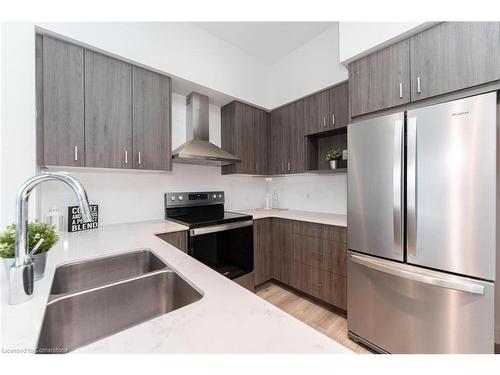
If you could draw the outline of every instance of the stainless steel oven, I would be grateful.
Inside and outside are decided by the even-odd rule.
[[[224,211],[224,192],[183,192],[181,193],[169,193],[165,194],[166,218],[180,223],[189,227],[188,244],[188,254],[228,278],[250,290],[254,290],[253,237],[253,221],[252,216],[233,212]]]

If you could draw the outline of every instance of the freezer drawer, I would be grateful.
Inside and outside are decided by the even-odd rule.
[[[494,284],[490,283],[428,270],[400,263],[348,252],[348,326],[349,332],[361,338],[366,342],[384,351],[391,353],[494,353]]]

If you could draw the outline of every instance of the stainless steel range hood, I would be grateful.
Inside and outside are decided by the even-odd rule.
[[[194,164],[211,165],[227,165],[242,161],[240,159],[217,146],[209,142],[209,99],[207,96],[194,92],[187,96],[186,131],[186,143],[175,149],[172,153],[173,162]]]

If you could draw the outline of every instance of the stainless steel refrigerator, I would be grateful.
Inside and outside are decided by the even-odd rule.
[[[481,95],[350,124],[348,128],[349,165],[348,170],[348,322],[349,336],[381,352],[398,353],[494,353],[494,295],[496,236],[496,185],[497,101],[496,92]]]

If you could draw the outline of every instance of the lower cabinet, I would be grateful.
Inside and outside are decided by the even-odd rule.
[[[346,263],[347,251],[346,228],[277,218],[267,218],[254,220],[254,260],[256,280],[256,286],[273,278],[274,279],[341,309],[346,310]]]
[[[172,232],[168,233],[158,234],[156,236],[167,242],[183,252],[187,252],[187,231],[178,231],[176,232]]]
[[[272,228],[272,218],[265,218],[263,219],[255,220],[253,224],[254,246],[254,263],[255,285],[261,284],[271,279],[273,274],[272,265],[272,249],[273,241],[272,237],[273,233]]]

